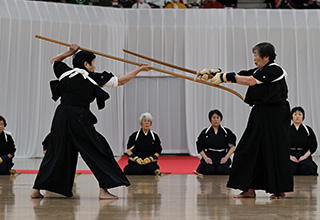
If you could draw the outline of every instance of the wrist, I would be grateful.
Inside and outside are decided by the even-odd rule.
[[[223,75],[225,76],[223,77],[225,81],[230,82],[236,83],[237,81],[235,77],[236,74],[233,72],[229,72]]]
[[[75,51],[70,50],[66,52],[65,55],[67,57],[69,57],[76,53],[76,51]]]

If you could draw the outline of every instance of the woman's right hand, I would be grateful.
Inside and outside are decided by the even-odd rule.
[[[207,164],[213,164],[212,160],[210,159],[212,158],[207,157],[205,158],[204,159]]]
[[[290,156],[290,160],[297,163],[299,162],[296,157],[295,157],[291,155]]]

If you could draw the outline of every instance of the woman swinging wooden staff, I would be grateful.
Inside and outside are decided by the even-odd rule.
[[[90,109],[90,104],[96,99],[99,109],[103,109],[105,105],[105,101],[109,98],[109,94],[104,91],[101,87],[110,87],[112,88],[123,85],[135,77],[139,72],[151,70],[151,66],[144,64],[139,65],[139,67],[131,72],[119,77],[105,71],[101,73],[95,72],[95,54],[91,52],[83,50],[78,52],[80,47],[76,44],[71,44],[68,50],[53,57],[51,60],[53,71],[57,79],[50,82],[50,85],[54,101],[60,99],[60,103],[56,109],[51,126],[47,150],[41,164],[30,195],[31,199],[40,199],[44,197],[39,190],[46,190],[60,194],[69,197],[73,196],[72,190],[73,186],[78,157],[79,152],[83,159],[93,173],[99,184],[99,199],[118,199],[118,197],[110,193],[109,189],[121,186],[129,186],[130,182],[122,171],[114,157],[112,150],[107,141],[100,133],[96,131],[95,126],[98,120]],[[73,55],[73,69],[62,61]]]
[[[218,88],[224,90],[225,90],[235,95],[241,99],[243,101],[243,97],[237,92],[229,88],[218,85],[199,79],[195,79],[191,77],[186,76],[169,71],[160,69],[159,68],[151,67],[151,69],[160,72],[170,75],[196,82]],[[140,66],[143,64],[132,61],[117,57],[103,53],[89,49],[84,48],[80,46],[79,49],[82,50],[94,53],[95,54],[106,57],[112,59],[127,63],[138,66]],[[67,46],[69,47],[71,44],[52,39],[38,35],[34,37],[44,40],[62,45]],[[214,74],[216,70],[215,69],[213,70],[209,70],[198,72],[202,75],[206,75],[206,74],[210,76]],[[194,73],[197,74],[197,71]],[[174,68],[177,66],[173,67]]]

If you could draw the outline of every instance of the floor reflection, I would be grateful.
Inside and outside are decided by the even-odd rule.
[[[260,219],[258,220],[267,219],[318,219],[319,214],[317,210],[318,178],[315,176],[300,176],[295,178],[295,185],[294,192],[287,193],[285,199],[275,200],[269,200],[269,194],[262,192],[258,195],[256,199],[236,199],[236,205],[230,207],[230,211],[229,215],[230,219],[247,219],[248,215],[254,217],[251,219]]]
[[[1,219],[6,219],[6,217],[5,213],[9,210],[13,209],[13,208],[15,204],[15,195],[13,191],[13,187],[14,181],[16,177],[15,176],[3,175],[4,176],[0,176],[0,180],[1,184],[0,185],[0,214],[1,212],[0,219],[3,220]]]
[[[70,220],[86,220],[91,219],[100,220],[104,219],[157,220],[165,219],[182,220],[192,220],[196,219],[205,220],[240,220],[255,219],[259,220],[272,219],[320,219],[320,210],[318,200],[320,196],[320,183],[317,176],[294,176],[294,192],[288,193],[284,200],[269,200],[270,195],[261,190],[257,191],[257,199],[233,199],[232,196],[241,192],[225,187],[229,176],[213,176],[207,175],[200,179],[195,175],[139,176],[128,176],[132,185],[128,187],[117,187],[110,192],[119,196],[119,200],[98,200],[99,189],[98,184],[93,175],[82,174],[77,177],[73,188],[74,198],[66,198],[53,193],[42,191],[45,197],[44,199],[36,199],[30,200],[29,196],[35,178],[35,174],[22,174],[14,177],[6,176],[0,176],[0,220],[21,219]]]
[[[128,188],[127,201],[128,206],[130,210],[130,216],[136,216],[142,220],[150,220],[155,213],[159,213],[159,211],[161,204],[161,195],[158,190],[158,184],[161,177],[159,176],[135,176],[134,184],[133,184]]]
[[[99,210],[96,220],[116,219],[131,219],[127,217],[129,213],[128,210],[121,205],[119,205],[119,201],[121,204],[121,201],[115,200],[100,200],[99,203]]]
[[[221,216],[227,216],[229,212],[230,205],[235,204],[235,201],[232,199],[230,199],[230,189],[226,187],[226,183],[229,176],[209,175],[205,175],[204,178],[197,177],[197,181],[199,182],[199,192],[197,195],[197,210],[201,217],[210,216],[210,219],[216,220],[221,219]]]
[[[77,190],[77,186],[75,182],[73,188],[73,193],[74,197],[71,198],[67,198],[62,196],[58,194],[52,193],[48,191],[44,191],[43,196],[44,194],[44,199],[30,199],[30,203],[34,211],[35,216],[37,220],[42,220],[48,218],[48,214],[50,218],[61,219],[66,219],[75,220],[76,218],[76,213],[80,204],[80,197],[76,190]]]

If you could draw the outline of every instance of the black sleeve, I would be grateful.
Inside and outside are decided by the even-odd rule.
[[[58,61],[55,61],[53,65],[53,69],[56,77],[59,79],[62,74],[72,69],[72,68],[69,67],[66,63]]]
[[[135,132],[132,134],[131,135],[129,138],[127,145],[127,149],[129,149],[133,146],[134,146],[136,142],[135,139],[137,132]]]
[[[104,86],[114,75],[110,72],[110,73],[105,71],[101,73],[92,73],[92,76],[90,73],[90,75],[94,80],[100,87]]]
[[[232,145],[236,146],[236,136],[230,129],[226,128],[225,128],[227,132],[227,134],[228,144],[232,144]]]
[[[308,147],[310,150],[311,154],[312,154],[316,151],[317,147],[317,141],[316,136],[312,129],[308,126],[307,127],[308,129],[310,134],[308,138]]]
[[[202,130],[202,131],[198,137],[196,144],[197,145],[197,149],[198,153],[199,153],[205,149],[205,146],[204,146],[207,139],[206,140],[206,135],[205,133],[206,129]]]
[[[281,67],[274,65],[270,65],[272,66],[267,66],[262,69],[263,70],[259,70],[252,76],[258,80],[264,83],[270,83],[274,80],[280,77],[283,73],[283,71]]]
[[[154,152],[160,154],[162,152],[162,148],[160,139],[158,135],[154,132],[153,132],[155,136],[155,148],[156,152]]]
[[[254,71],[255,71],[258,69],[256,68],[248,70],[242,70],[236,74],[238,75],[245,76],[249,76],[253,75]]]
[[[9,154],[10,154],[14,156],[14,154],[16,150],[13,138],[12,137],[12,136],[7,134],[9,149]]]

